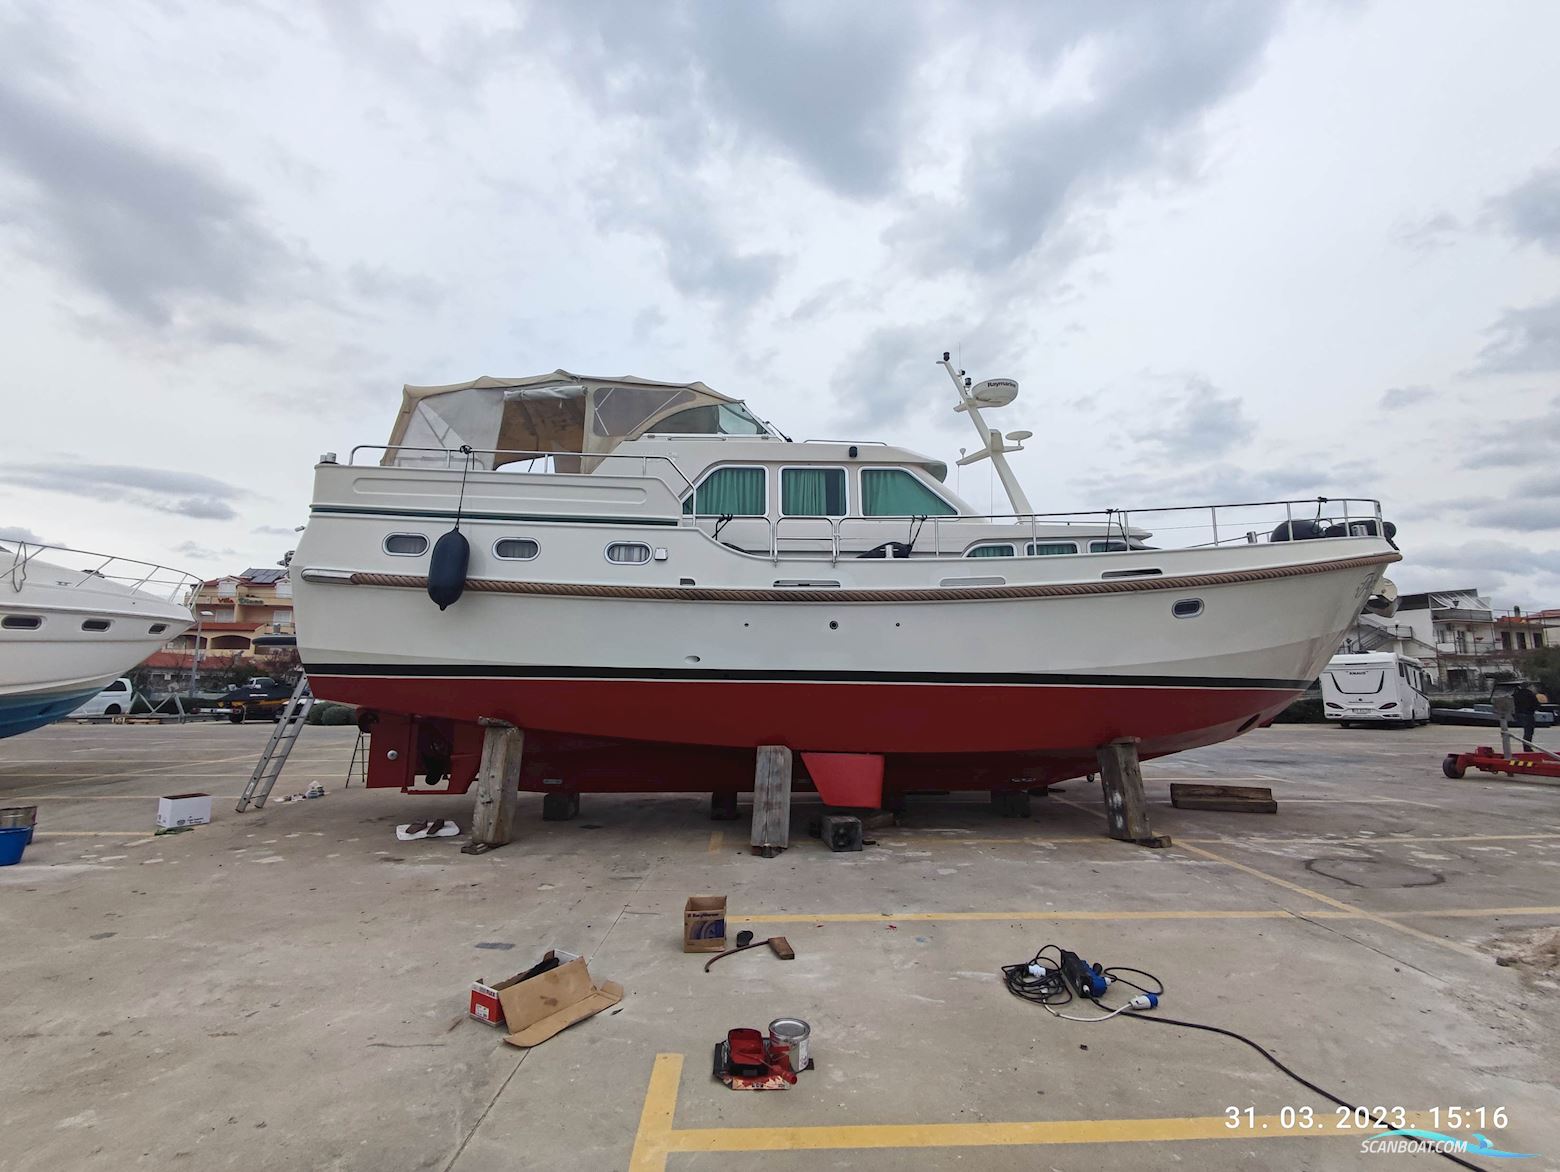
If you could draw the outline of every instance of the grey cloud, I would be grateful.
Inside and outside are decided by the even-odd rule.
[[[1443,212],[1431,216],[1425,220],[1399,230],[1398,239],[1409,248],[1416,252],[1427,253],[1449,246],[1462,230],[1462,223],[1450,213]]]
[[[224,548],[218,549],[206,546],[192,540],[188,540],[175,547],[176,552],[190,558],[205,561],[210,561],[222,557],[233,557],[236,551],[230,548]]]
[[[56,100],[40,89],[24,88],[6,68],[11,51],[0,54],[0,188],[13,207],[9,225],[33,253],[65,268],[81,283],[128,316],[153,325],[166,325],[184,301],[209,299],[236,304],[248,301],[267,280],[290,263],[287,250],[259,219],[248,198],[209,169],[125,128],[92,121],[79,103]]]
[[[1464,515],[1467,520],[1478,525],[1527,532],[1560,529],[1560,500],[1542,501],[1517,499],[1482,502],[1465,510]]]
[[[1141,510],[1152,500],[1161,507],[1232,502],[1291,501],[1310,502],[1321,496],[1342,502],[1341,493],[1367,494],[1378,472],[1366,461],[1341,461],[1332,456],[1317,455],[1313,457],[1294,457],[1283,463],[1256,469],[1230,462],[1185,464],[1169,467],[1135,466],[1129,472],[1109,472],[1083,481],[1081,487],[1093,497]],[[1330,511],[1324,506],[1324,515],[1342,515],[1342,504]],[[1284,519],[1280,513],[1273,514],[1277,521]]]
[[[1425,402],[1435,397],[1436,393],[1432,388],[1421,386],[1392,387],[1382,393],[1379,400],[1379,407],[1390,410],[1395,410]]]
[[[0,483],[103,500],[122,499],[147,509],[199,519],[230,520],[238,515],[229,502],[240,495],[241,489],[220,480],[199,474],[145,467],[117,465],[20,463],[0,468]]]
[[[630,188],[615,184],[604,185],[597,190],[595,209],[601,227],[644,232],[656,239],[661,247],[669,281],[685,297],[715,300],[731,309],[745,309],[767,296],[780,276],[783,259],[774,252],[742,250],[718,224],[713,205],[692,187],[674,194],[663,180]],[[646,175],[657,174],[653,166],[645,167]]]
[[[1507,309],[1486,332],[1492,336],[1490,341],[1480,352],[1473,369],[1474,373],[1534,373],[1560,370],[1560,296],[1549,301],[1528,307]]]
[[[1223,455],[1254,433],[1255,427],[1246,416],[1241,399],[1233,395],[1220,395],[1217,388],[1203,378],[1187,379],[1185,389],[1172,399],[1163,426],[1141,433],[1142,438],[1158,446],[1165,455],[1175,460],[1210,459]]]
[[[423,275],[397,273],[383,267],[359,263],[352,266],[346,271],[346,279],[351,292],[358,297],[379,300],[396,300],[425,309],[435,307],[442,298],[444,290],[438,281]]]
[[[1200,5],[1147,2],[1072,10],[1060,5],[1026,11],[1040,12],[1029,33],[1033,52],[1044,63],[1069,50],[1093,55],[1088,95],[975,135],[959,196],[953,203],[920,208],[889,231],[889,241],[912,248],[927,269],[961,264],[982,272],[1005,268],[1062,229],[1081,205],[1108,200],[1125,180],[1149,169],[1188,170],[1185,138],[1203,114],[1247,81],[1278,23],[1279,3],[1206,1]]]
[[[1412,559],[1417,565],[1463,573],[1472,577],[1487,576],[1491,574],[1554,577],[1560,576],[1560,550],[1540,550],[1499,540],[1478,540],[1455,546],[1416,548],[1412,551]]]
[[[903,6],[890,14],[865,6],[685,3],[655,6],[624,0],[618,3],[536,6],[529,29],[568,56],[567,76],[606,111],[644,118],[677,153],[701,152],[716,141],[755,141],[793,158],[823,185],[846,196],[878,195],[891,187],[900,170],[906,97],[917,61],[918,13]]]
[[[870,431],[894,428],[936,400],[934,396],[940,393],[951,399],[953,389],[943,371],[933,365],[935,341],[926,327],[900,326],[875,329],[848,359],[833,380],[836,402],[841,404],[840,419],[842,426]]]
[[[1560,395],[1556,395],[1544,406],[1534,406],[1524,400],[1513,399],[1506,404],[1500,419],[1490,421],[1465,439],[1462,466],[1470,469],[1544,467],[1552,467],[1560,450]]]
[[[1488,211],[1496,223],[1508,234],[1522,241],[1536,243],[1553,253],[1560,254],[1560,165],[1535,170],[1528,178],[1511,190],[1489,202]]]
[[[292,528],[266,525],[254,527],[251,532],[258,535],[278,536],[290,538],[296,536],[296,530]]]
[[[0,541],[10,541],[37,544],[47,544],[44,539],[29,529],[18,526],[0,526]]]

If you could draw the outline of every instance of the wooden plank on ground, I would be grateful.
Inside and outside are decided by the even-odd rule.
[[[1215,785],[1182,783],[1171,783],[1171,805],[1181,809],[1272,814],[1277,812],[1277,804],[1269,787]]]

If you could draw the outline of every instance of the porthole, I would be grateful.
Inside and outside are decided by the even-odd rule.
[[[398,556],[419,556],[426,552],[429,543],[426,535],[406,533],[394,533],[386,536],[383,543],[384,552]]]
[[[647,544],[636,542],[613,542],[606,547],[606,559],[612,563],[636,565],[648,563],[651,556],[651,549]]]
[[[0,626],[5,629],[32,630],[40,628],[43,620],[41,616],[31,615],[9,615],[0,620]]]
[[[95,632],[103,632],[108,630],[112,624],[110,620],[102,619],[87,619],[82,622],[81,627],[82,631]]]
[[[168,624],[162,623],[157,623],[151,625],[148,629],[148,633],[152,635],[156,635],[164,633],[167,629]]]
[[[1174,617],[1182,619],[1196,618],[1203,613],[1203,603],[1201,599],[1190,598],[1178,600],[1173,604],[1172,611]]]
[[[539,544],[534,540],[526,538],[505,538],[496,541],[493,548],[494,556],[504,560],[531,560],[539,554]]]

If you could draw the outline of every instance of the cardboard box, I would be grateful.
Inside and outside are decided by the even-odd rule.
[[[475,1020],[497,1027],[505,1026],[505,1019],[500,998],[501,991],[520,982],[524,977],[524,973],[520,973],[505,980],[491,984],[480,978],[473,982],[468,1005],[468,1015]],[[552,950],[542,958],[556,957],[561,963],[578,959],[578,955],[562,950]]]
[[[207,824],[211,821],[211,796],[204,793],[189,793],[164,796],[159,799],[156,824],[160,829]]]
[[[592,980],[583,957],[575,957],[546,972],[499,989],[498,995],[506,1026],[512,1031],[504,1038],[507,1043],[523,1048],[539,1045],[563,1030],[621,1001],[625,990],[615,982],[603,980],[598,987]],[[565,954],[550,951],[543,957],[557,955],[561,959]]]
[[[726,914],[727,898],[723,896],[690,896],[685,905],[683,951],[687,953],[717,953],[726,949]]]

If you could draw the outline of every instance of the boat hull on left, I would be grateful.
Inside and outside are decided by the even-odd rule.
[[[156,567],[72,551],[21,547],[0,552],[0,687],[0,739],[27,732],[68,715],[102,689],[194,624],[190,610],[172,597],[179,595],[188,576]],[[44,560],[53,556],[70,561]]]

